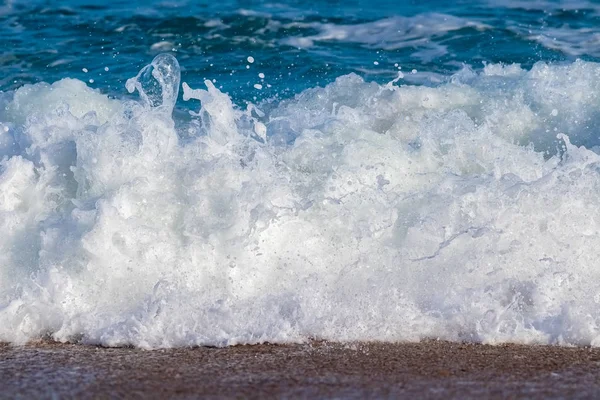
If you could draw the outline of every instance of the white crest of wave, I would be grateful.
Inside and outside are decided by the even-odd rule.
[[[184,86],[184,98],[202,103],[184,131],[176,130],[171,114],[179,88],[179,67],[174,57],[161,55],[126,86],[141,93],[141,102],[113,100],[75,80],[25,86],[0,99],[0,285],[0,340],[21,343],[46,335],[60,341],[79,340],[113,346],[128,344],[148,348],[196,345],[303,341],[313,338],[333,340],[417,340],[425,338],[472,341],[600,345],[599,226],[600,157],[593,151],[598,142],[600,65],[580,61],[567,65],[536,64],[530,72],[515,66],[488,65],[481,74],[465,70],[438,87],[382,86],[348,74],[324,88],[310,89],[288,100],[240,109],[208,81],[206,90]]]
[[[435,13],[425,13],[409,17],[399,16],[390,17],[373,21],[353,24],[344,24],[313,22],[293,22],[282,26],[286,29],[295,28],[310,28],[318,33],[311,35],[287,37],[281,41],[285,44],[301,48],[309,48],[320,42],[358,43],[366,47],[389,50],[408,49],[418,49],[412,56],[419,59],[429,61],[437,57],[447,54],[446,46],[436,43],[432,39],[460,29],[469,28],[484,30],[490,27],[480,22],[472,21],[447,14]]]

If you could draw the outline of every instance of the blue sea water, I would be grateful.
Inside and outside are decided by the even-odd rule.
[[[392,1],[388,0],[260,1],[33,1],[7,0],[0,3],[0,341],[22,343],[39,338],[152,348],[197,345],[227,346],[240,343],[367,340],[402,341],[435,338],[460,341],[600,345],[600,78],[600,2],[584,0]]]
[[[184,77],[194,84],[212,78],[238,101],[277,96],[290,96],[304,89],[329,83],[339,76],[353,72],[373,81],[385,82],[395,78],[397,63],[405,71],[419,71],[410,81],[417,83],[436,82],[467,66],[479,71],[485,63],[518,63],[527,68],[539,61],[572,61],[578,58],[595,61],[600,55],[598,39],[599,3],[584,1],[404,1],[372,0],[303,2],[239,1],[75,1],[53,2],[35,1],[5,1],[0,9],[0,34],[2,38],[2,57],[0,61],[0,90],[16,89],[24,84],[42,81],[52,82],[65,77],[81,79],[110,94],[123,94],[123,82],[160,52],[172,52],[183,67]],[[263,89],[259,92],[253,88],[261,72],[265,74]],[[257,60],[246,70],[248,56]]]

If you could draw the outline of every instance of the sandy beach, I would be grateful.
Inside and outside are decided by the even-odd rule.
[[[429,341],[420,343],[363,343],[341,344],[319,342],[297,345],[262,345],[221,348],[196,348],[147,351],[133,348],[104,348],[79,344],[37,343],[24,346],[0,345],[0,398],[7,398],[238,398],[395,398],[528,398],[588,398],[600,396],[600,349],[510,345],[496,346]]]

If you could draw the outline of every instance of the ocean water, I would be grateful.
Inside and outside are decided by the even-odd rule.
[[[305,2],[233,1],[210,2],[73,0],[64,2],[5,0],[0,6],[0,341],[20,343],[42,338],[117,346],[130,345],[148,348],[271,342],[338,341],[412,341],[435,338],[457,341],[600,346],[600,3],[591,1],[507,1],[408,2],[370,0]]]

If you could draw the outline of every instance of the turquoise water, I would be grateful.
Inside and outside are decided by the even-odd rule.
[[[5,1],[0,7],[0,34],[2,38],[0,62],[0,90],[15,89],[26,83],[52,82],[65,77],[81,79],[110,94],[123,94],[123,82],[160,52],[173,52],[182,65],[185,77],[191,84],[213,79],[238,101],[277,96],[288,96],[306,88],[329,83],[339,76],[353,72],[370,80],[385,82],[395,78],[396,63],[406,71],[418,70],[408,81],[427,84],[444,78],[466,65],[479,71],[485,63],[519,63],[528,69],[537,61],[572,61],[577,58],[596,60],[600,55],[599,3],[584,1],[397,1],[375,0],[302,2],[238,1],[114,1],[109,3],[91,0],[58,2],[36,1]],[[265,74],[263,89],[258,91],[253,88],[261,72]],[[256,62],[246,69],[248,56],[253,56]]]
[[[227,1],[216,2],[71,2],[5,1],[0,10],[0,342],[22,343],[40,338],[145,348],[323,340],[411,341],[436,338],[459,341],[600,346],[600,62],[600,4],[588,1],[391,2],[382,0],[305,2]]]

